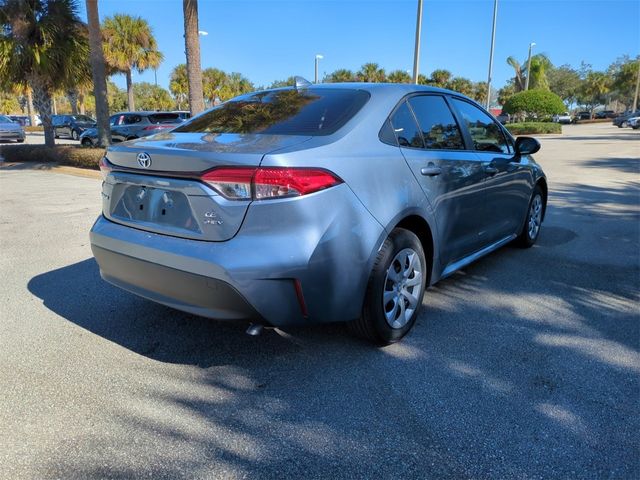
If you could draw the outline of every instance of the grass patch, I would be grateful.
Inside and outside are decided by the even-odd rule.
[[[562,127],[560,123],[546,122],[523,122],[521,123],[515,123],[504,125],[513,135],[544,134],[562,134]]]
[[[53,147],[49,147],[42,145],[2,145],[0,148],[0,154],[4,159],[5,162],[27,162],[50,163],[97,170],[99,168],[98,163],[104,154],[104,148],[89,148],[72,145],[60,145]]]
[[[44,132],[44,130],[42,126],[25,126],[22,128],[26,131],[24,132]]]

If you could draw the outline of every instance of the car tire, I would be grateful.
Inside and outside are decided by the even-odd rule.
[[[84,147],[91,147],[93,146],[93,142],[88,138],[83,138],[81,141],[81,145]]]
[[[628,122],[627,121],[623,121],[620,125],[619,127],[622,128],[626,128],[628,126]]]
[[[540,186],[536,185],[532,194],[528,207],[524,223],[521,231],[516,240],[517,245],[523,248],[530,248],[535,244],[539,236],[545,208],[544,199],[544,194]]]
[[[415,323],[421,306],[428,274],[428,267],[422,245],[418,237],[409,230],[398,228],[392,231],[378,252],[369,278],[363,306],[360,318],[347,324],[351,333],[379,346],[389,345],[402,339],[411,329]]]
[[[72,130],[71,137],[73,140],[78,141],[79,139],[79,135],[77,131],[76,130]]]
[[[24,143],[25,140],[23,139],[17,139],[17,143]]]

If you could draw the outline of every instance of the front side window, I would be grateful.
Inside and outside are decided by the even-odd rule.
[[[464,145],[461,133],[453,115],[443,97],[434,95],[421,95],[409,99],[409,103],[412,108],[421,130],[426,149],[464,149]]]
[[[194,118],[177,128],[173,132],[214,133],[264,134],[281,135],[329,135],[338,130],[360,110],[369,99],[369,94],[363,90],[349,89],[311,88],[301,90],[287,89],[258,92],[241,96],[226,102]]]
[[[474,150],[488,152],[495,152],[509,154],[510,152],[507,142],[501,128],[490,116],[475,106],[465,101],[453,97],[453,102],[461,115],[466,125],[472,139]]]
[[[402,147],[424,148],[423,140],[413,114],[409,108],[406,102],[403,102],[395,111],[391,118],[391,123],[399,145]]]
[[[127,124],[125,125],[140,123],[142,119],[143,118],[139,115],[126,115],[124,118],[123,124]]]

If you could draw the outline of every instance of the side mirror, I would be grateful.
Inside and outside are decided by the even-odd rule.
[[[529,137],[517,137],[515,144],[515,150],[518,155],[528,155],[533,154],[539,151],[541,146],[539,142],[535,138]]]

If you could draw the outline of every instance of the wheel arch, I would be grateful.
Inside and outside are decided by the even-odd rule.
[[[426,257],[429,261],[427,267],[428,276],[427,281],[427,286],[431,285],[431,280],[433,276],[433,271],[435,260],[434,240],[433,231],[428,222],[422,216],[415,214],[411,214],[401,219],[393,228],[389,229],[390,232],[395,228],[402,228],[410,231],[417,236],[421,243]]]
[[[540,186],[541,189],[543,193],[543,209],[542,220],[544,220],[546,213],[547,204],[548,198],[548,187],[546,179],[544,177],[540,177],[536,182],[536,186]]]

